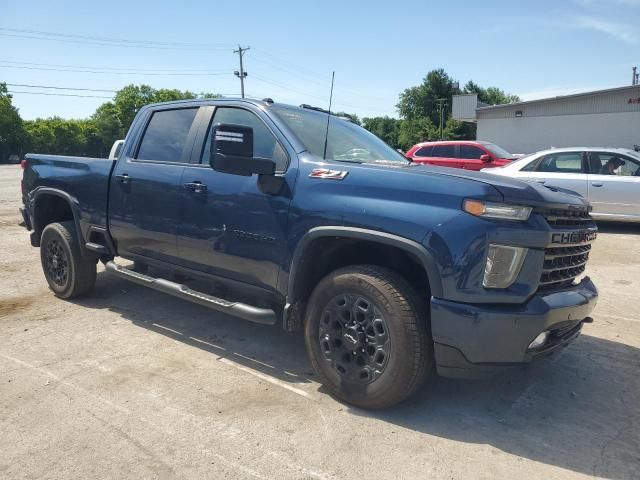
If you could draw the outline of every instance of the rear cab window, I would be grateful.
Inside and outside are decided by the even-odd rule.
[[[148,122],[139,145],[135,160],[180,163],[185,163],[189,162],[190,132],[199,107],[194,108],[187,108],[155,111]]]

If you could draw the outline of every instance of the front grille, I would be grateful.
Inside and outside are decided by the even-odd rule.
[[[553,235],[553,237],[563,238],[566,236],[573,244],[565,246],[552,246],[545,249],[544,264],[539,284],[539,290],[546,291],[565,288],[572,285],[576,277],[580,276],[585,270],[591,248],[591,235],[584,235],[585,229],[589,229],[590,233],[595,226],[587,208],[583,209],[549,209],[541,210],[537,213],[542,214],[552,229],[562,229],[571,234],[559,233]],[[576,241],[571,237],[577,232]]]
[[[595,224],[589,213],[588,209],[586,208],[568,209],[543,209],[536,211],[544,216],[547,222],[552,228],[575,227],[588,227],[595,226]]]

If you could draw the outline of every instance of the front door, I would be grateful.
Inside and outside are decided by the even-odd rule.
[[[636,216],[640,219],[640,160],[624,155],[608,152],[590,152],[590,164],[591,170],[588,176],[588,182],[589,200],[592,204],[594,213],[607,215]],[[617,159],[624,162],[621,166]]]
[[[208,118],[203,119],[197,138],[191,164],[186,166],[182,178],[182,220],[178,234],[178,251],[184,266],[210,274],[268,289],[276,289],[278,275],[286,250],[286,233],[288,213],[296,174],[294,166],[289,166],[289,156],[276,136],[267,118],[243,107],[208,107]],[[276,163],[277,176],[283,177],[283,184],[278,193],[267,193],[260,185],[258,175],[240,176],[214,171],[209,164],[212,126],[220,123],[252,126],[254,134],[254,156],[273,159]]]
[[[179,223],[179,202],[182,191],[180,181],[186,164],[189,160],[195,134],[194,121],[199,108],[180,108],[182,109],[158,110],[147,117],[142,137],[133,151],[127,152],[119,159],[111,179],[109,204],[110,230],[116,242],[119,255],[132,258],[139,256],[175,263],[177,255],[176,236],[176,227]]]
[[[456,147],[454,144],[442,144],[440,145],[434,145],[432,157],[429,161],[430,164],[441,166],[458,168],[462,168],[462,162],[457,158],[455,153]]]

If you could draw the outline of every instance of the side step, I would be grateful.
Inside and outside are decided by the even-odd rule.
[[[105,270],[119,277],[183,299],[234,316],[253,322],[268,325],[273,325],[277,323],[276,313],[270,309],[260,308],[237,302],[232,302],[199,292],[184,285],[160,278],[157,278],[142,274],[121,266],[112,261],[105,263]]]

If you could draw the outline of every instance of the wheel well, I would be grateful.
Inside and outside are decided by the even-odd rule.
[[[56,195],[45,194],[38,197],[34,210],[34,228],[37,238],[39,239],[45,227],[50,223],[74,220],[73,212],[70,205],[66,199]]]
[[[332,271],[350,265],[368,264],[382,266],[398,272],[415,288],[418,293],[430,298],[430,287],[427,273],[422,263],[415,256],[401,248],[373,241],[342,237],[322,237],[314,240],[307,246],[296,270],[293,291],[289,293],[290,298],[296,301],[306,301],[314,288],[322,278]],[[320,257],[324,261],[317,261]]]

